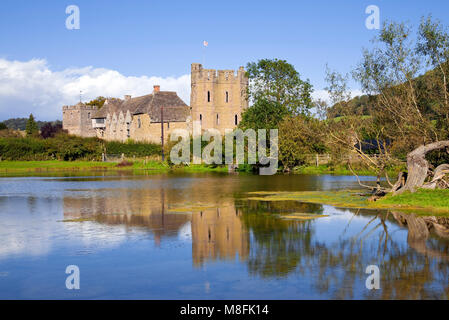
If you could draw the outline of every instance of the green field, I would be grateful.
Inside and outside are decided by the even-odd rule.
[[[414,193],[407,192],[402,194],[392,196],[388,196],[378,201],[378,204],[384,206],[393,206],[397,208],[409,207],[428,208],[433,208],[445,211],[449,211],[449,190],[433,190],[421,189]]]
[[[142,170],[166,172],[169,171],[202,172],[227,172],[227,167],[221,166],[195,165],[185,166],[169,166],[166,162],[156,161],[149,161],[145,162],[144,160],[130,161],[128,164],[124,165],[118,163],[108,162],[84,161],[64,161],[53,160],[49,161],[0,161],[0,175],[8,175],[30,173],[55,172],[74,171],[121,171]]]
[[[317,175],[322,174],[347,175],[353,175],[353,174],[346,165],[320,165],[318,166],[310,165],[308,166],[304,166],[298,167],[293,170],[293,173],[298,174],[313,174]],[[354,170],[358,175],[363,176],[375,176],[378,174],[373,170],[366,168],[354,168]],[[400,171],[405,171],[405,166],[399,167],[390,168],[388,171],[390,178],[396,177]]]
[[[438,215],[449,216],[449,190],[425,190],[421,189],[414,193],[405,193],[401,195],[392,196],[388,196],[375,202],[368,201],[369,194],[363,194],[359,191],[344,190],[342,191],[312,191],[290,192],[253,192],[249,194],[248,200],[259,201],[295,201],[330,205],[343,208],[376,209],[399,210],[397,211],[412,212],[421,215]]]

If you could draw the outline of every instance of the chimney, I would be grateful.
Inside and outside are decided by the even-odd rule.
[[[124,100],[127,101],[131,99],[131,95],[124,95]]]
[[[153,93],[155,93],[160,91],[160,85],[154,85],[153,88],[153,90],[154,88]]]

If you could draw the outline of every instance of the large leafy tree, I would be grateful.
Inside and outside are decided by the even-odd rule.
[[[284,60],[272,59],[263,59],[256,62],[248,63],[247,68],[247,74],[250,81],[248,92],[248,100],[254,104],[245,111],[242,117],[241,127],[257,129],[262,128],[277,128],[278,124],[286,115],[290,115],[309,114],[310,110],[313,106],[311,95],[312,87],[308,80],[302,80],[299,73],[295,70],[294,66],[288,63]]]
[[[269,101],[265,99],[259,99],[248,109],[242,114],[242,120],[240,123],[240,127],[247,129],[247,128],[258,129],[275,129],[288,113],[287,108],[283,105],[273,101]]]

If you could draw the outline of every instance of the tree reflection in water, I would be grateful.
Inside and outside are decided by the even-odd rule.
[[[310,278],[315,289],[321,294],[330,293],[335,299],[349,299],[360,296],[356,293],[363,292],[363,298],[396,299],[447,299],[449,295],[449,219],[432,216],[416,216],[415,214],[394,212],[375,212],[367,210],[349,210],[352,214],[337,241],[329,242],[324,240],[322,235],[316,232],[316,221],[292,221],[280,219],[273,219],[273,213],[290,212],[322,212],[322,206],[290,202],[250,202],[236,204],[243,209],[242,221],[250,234],[251,248],[248,260],[249,272],[262,277],[285,277],[293,275]],[[381,273],[381,290],[366,290],[365,281],[368,276],[365,272],[366,267],[372,264],[377,265]],[[368,221],[353,235],[349,236],[348,230],[354,217],[365,217]],[[390,233],[390,228],[394,229],[393,233],[400,231],[398,227],[407,228],[407,238],[406,242]]]

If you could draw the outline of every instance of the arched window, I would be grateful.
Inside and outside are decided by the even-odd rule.
[[[210,92],[211,91],[208,91],[207,96],[207,101],[210,102],[210,97],[211,99]]]
[[[201,125],[202,123],[202,115],[201,113],[199,117],[200,123]]]
[[[226,103],[228,103],[229,99],[229,95],[227,91],[226,92]]]
[[[216,123],[218,126],[219,122],[219,116],[217,113],[216,118]]]
[[[235,125],[238,125],[238,116],[236,113],[235,118]]]
[[[138,128],[141,128],[141,120],[139,116],[138,121]]]

